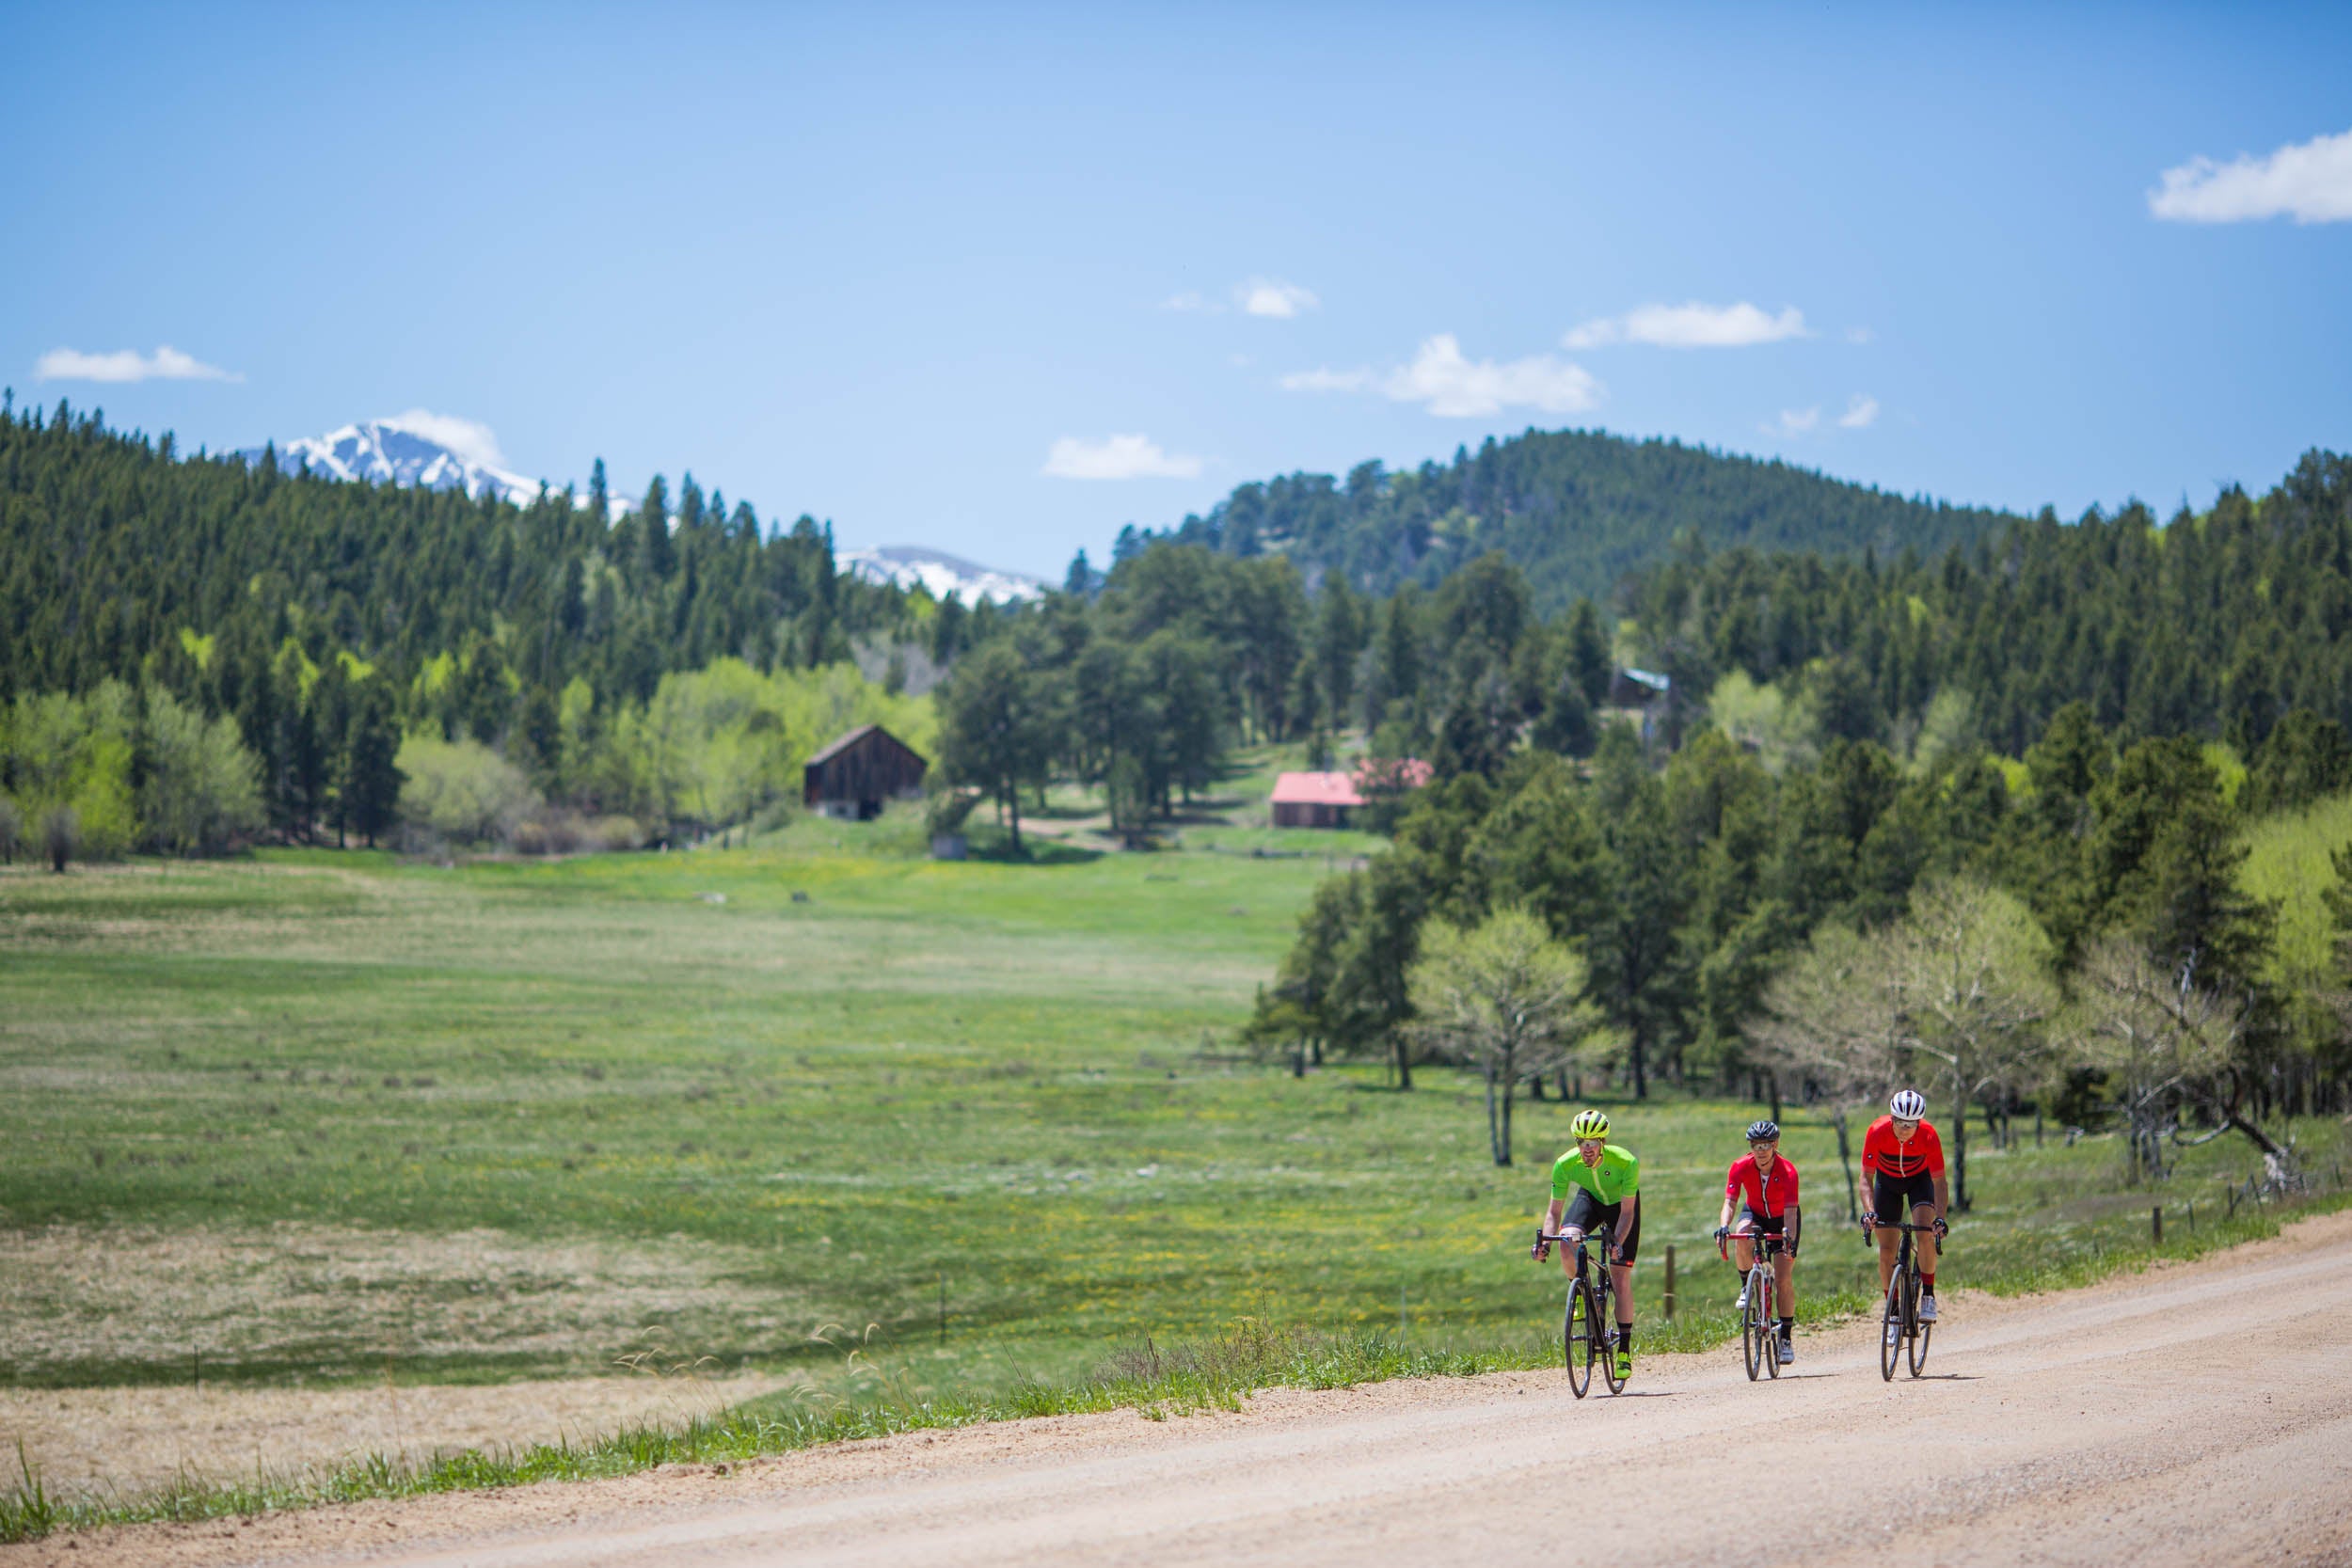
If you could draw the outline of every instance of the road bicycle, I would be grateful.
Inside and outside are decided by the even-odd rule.
[[[1748,1380],[1757,1381],[1761,1370],[1768,1370],[1771,1378],[1777,1380],[1781,1368],[1777,1343],[1779,1307],[1777,1275],[1772,1260],[1789,1250],[1786,1236],[1756,1232],[1744,1237],[1753,1244],[1752,1262],[1742,1284],[1747,1306],[1741,1314],[1742,1345]],[[1742,1238],[1734,1230],[1719,1241],[1719,1253],[1729,1261],[1731,1242]]]
[[[1921,1373],[1934,1324],[1920,1322],[1917,1313],[1921,1284],[1913,1237],[1917,1233],[1932,1231],[1933,1226],[1881,1221],[1867,1228],[1888,1228],[1901,1232],[1898,1262],[1887,1287],[1883,1312],[1880,1354],[1883,1380],[1891,1382],[1898,1363],[1907,1357],[1910,1374],[1916,1379]],[[1890,1324],[1898,1329],[1892,1337],[1883,1331]]]
[[[1612,1277],[1609,1268],[1592,1269],[1589,1247],[1597,1244],[1605,1260],[1613,1247],[1613,1227],[1604,1223],[1575,1242],[1576,1275],[1568,1286],[1563,1329],[1564,1358],[1572,1392],[1581,1400],[1589,1391],[1593,1366],[1597,1360],[1611,1394],[1620,1392],[1624,1380],[1616,1370],[1617,1334],[1612,1298]],[[1569,1237],[1542,1233],[1539,1227],[1539,1241],[1567,1243]]]

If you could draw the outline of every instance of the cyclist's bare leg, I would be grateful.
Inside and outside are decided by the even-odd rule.
[[[1743,1277],[1753,1266],[1754,1261],[1753,1247],[1750,1239],[1752,1232],[1748,1225],[1743,1222],[1734,1226],[1732,1236],[1733,1259],[1736,1267]]]
[[[1875,1232],[1878,1243],[1881,1279],[1880,1292],[1883,1296],[1891,1282],[1896,1266],[1900,1232],[1884,1227],[1879,1227]]]
[[[1794,1259],[1783,1251],[1773,1259],[1776,1278],[1778,1316],[1793,1317],[1795,1313],[1795,1298],[1793,1291],[1793,1277]]]
[[[1615,1309],[1619,1324],[1629,1326],[1633,1323],[1632,1263],[1611,1264],[1611,1273]]]
[[[1936,1239],[1931,1229],[1925,1229],[1915,1236],[1919,1272],[1924,1275],[1931,1275],[1936,1272],[1937,1257]],[[1935,1217],[1932,1206],[1920,1205],[1915,1207],[1912,1212],[1913,1223],[1922,1227],[1930,1227]]]

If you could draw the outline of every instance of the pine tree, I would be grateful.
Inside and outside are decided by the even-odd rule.
[[[658,583],[667,579],[675,566],[675,549],[669,525],[667,499],[662,477],[656,473],[649,482],[645,495],[637,512],[638,527],[644,572],[651,580]]]
[[[356,689],[339,792],[343,814],[350,829],[363,835],[369,847],[374,848],[378,835],[392,825],[404,777],[395,764],[400,741],[390,694],[381,679],[371,679]]]

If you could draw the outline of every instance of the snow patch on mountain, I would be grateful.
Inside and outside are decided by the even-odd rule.
[[[348,425],[322,436],[297,438],[278,446],[277,460],[282,472],[307,471],[326,477],[442,490],[460,489],[477,499],[486,491],[521,506],[533,502],[543,484],[501,467],[496,444],[486,427],[449,417],[418,412]],[[264,449],[252,447],[233,454],[251,464],[260,461]]]
[[[941,551],[916,546],[899,546],[851,549],[839,552],[839,568],[866,581],[910,591],[919,585],[941,601],[953,592],[968,606],[985,597],[1005,605],[1035,597],[1043,592],[1046,585],[1039,578],[979,565]]]

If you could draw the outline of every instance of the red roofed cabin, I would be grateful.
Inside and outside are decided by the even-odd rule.
[[[820,815],[865,821],[880,815],[886,800],[919,797],[928,761],[879,725],[868,724],[850,731],[810,757],[804,768],[804,805]]]
[[[1349,774],[1340,772],[1295,771],[1279,773],[1272,794],[1272,824],[1277,827],[1310,828],[1346,828],[1349,812],[1367,803]]]

